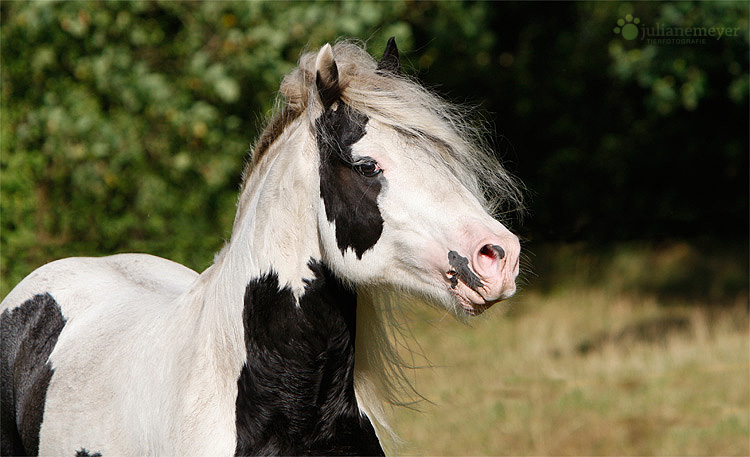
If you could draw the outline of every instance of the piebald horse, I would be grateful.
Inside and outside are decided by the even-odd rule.
[[[231,238],[202,274],[168,260],[144,254],[124,254],[94,258],[67,258],[43,265],[20,282],[1,304],[2,455],[117,456],[344,455],[383,455],[380,440],[389,434],[382,404],[393,402],[403,373],[390,338],[395,322],[390,311],[405,300],[444,307],[460,315],[476,315],[515,292],[520,250],[518,238],[490,214],[519,201],[518,188],[481,140],[482,131],[471,126],[460,111],[401,74],[398,51],[392,38],[380,62],[375,60],[357,43],[341,42],[301,56],[298,67],[282,80],[278,111],[255,144],[241,190]]]

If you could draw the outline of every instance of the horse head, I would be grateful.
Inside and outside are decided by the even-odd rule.
[[[476,141],[476,132],[464,120],[462,112],[400,74],[400,63],[395,42],[391,39],[381,60],[377,63],[358,47],[347,43],[325,46],[316,54],[302,57],[298,84],[307,84],[310,127],[315,139],[319,180],[318,229],[322,258],[344,281],[372,288],[394,288],[472,315],[481,313],[498,301],[509,298],[516,290],[515,279],[519,271],[520,244],[517,237],[490,214],[496,201],[488,201],[488,190],[506,203],[518,201],[518,189],[492,155]]]

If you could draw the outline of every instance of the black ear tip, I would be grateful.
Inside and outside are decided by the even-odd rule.
[[[396,44],[395,37],[390,37],[387,41],[386,48],[385,46],[384,56],[395,56],[397,59],[399,56],[399,52]]]
[[[399,52],[396,44],[395,37],[390,37],[387,42],[383,55],[378,65],[378,70],[398,74],[401,68],[400,61]]]

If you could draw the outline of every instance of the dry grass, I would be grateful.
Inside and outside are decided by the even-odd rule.
[[[395,413],[394,424],[405,443],[398,454],[441,455],[750,455],[750,331],[748,327],[746,251],[726,251],[719,276],[730,279],[712,288],[726,291],[709,303],[704,296],[691,301],[653,286],[641,291],[629,285],[633,275],[668,276],[668,269],[678,270],[696,246],[675,243],[655,250],[633,245],[604,261],[592,254],[586,261],[554,248],[540,256],[543,260],[568,270],[559,287],[526,287],[508,310],[491,310],[468,327],[435,311],[418,310],[411,327],[432,367],[415,371],[417,390],[434,403],[421,402],[420,412],[401,409]],[[744,274],[744,283],[736,287],[736,274]],[[580,281],[594,272],[599,280]]]

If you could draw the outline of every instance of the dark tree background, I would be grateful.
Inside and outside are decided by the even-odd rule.
[[[0,202],[1,296],[35,267],[58,257],[138,251],[164,256],[202,271],[229,235],[243,163],[265,115],[269,113],[280,80],[302,52],[343,36],[364,39],[373,55],[381,54],[387,37],[395,36],[404,56],[406,70],[453,101],[479,106],[493,125],[497,153],[528,188],[524,222],[510,220],[516,231],[533,242],[580,240],[598,242],[705,237],[746,251],[748,231],[748,3],[554,3],[354,2],[139,2],[4,2],[0,3],[2,99]],[[613,29],[630,15],[643,27],[692,28],[738,28],[738,36],[707,37],[699,43],[671,43],[628,40]]]

